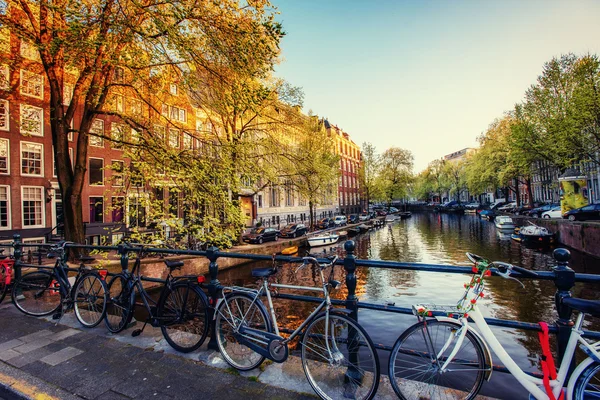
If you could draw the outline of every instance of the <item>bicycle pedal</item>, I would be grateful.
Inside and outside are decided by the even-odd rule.
[[[133,336],[131,337],[136,337],[140,335],[142,333],[142,329],[136,329],[138,330],[134,330],[131,335]]]

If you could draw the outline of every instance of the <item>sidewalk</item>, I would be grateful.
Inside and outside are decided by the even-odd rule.
[[[132,338],[130,329],[118,335],[110,336],[103,325],[91,330],[83,330],[78,328],[72,314],[64,317],[59,326],[45,319],[39,319],[23,315],[10,302],[0,305],[0,400],[25,399],[97,399],[101,400],[118,399],[236,399],[313,399],[309,385],[305,395],[259,382],[256,373],[242,376],[232,369],[227,369],[217,353],[206,350],[184,355],[171,350],[160,335],[160,331],[148,327],[140,337]],[[278,377],[276,372],[264,378],[275,382],[283,377]]]

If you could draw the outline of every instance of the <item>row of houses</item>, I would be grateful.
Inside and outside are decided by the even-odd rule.
[[[7,241],[17,232],[27,243],[42,243],[60,232],[64,207],[70,207],[61,197],[54,160],[53,141],[50,127],[49,88],[37,51],[31,44],[21,40],[4,28],[0,30],[0,240]],[[122,174],[130,162],[119,142],[125,139],[132,141],[142,133],[124,123],[121,118],[107,113],[94,120],[89,141],[86,179],[82,195],[86,235],[88,243],[117,242],[131,229],[157,229],[156,221],[149,221],[148,205],[141,202],[142,197],[151,195],[163,201],[171,214],[184,222],[183,194],[174,188],[149,186],[125,181]],[[174,77],[168,75],[164,82],[154,87],[156,105],[140,101],[125,90],[112,92],[109,105],[116,114],[138,116],[152,121],[152,131],[158,137],[162,137],[170,148],[194,151],[203,147],[198,133],[218,131],[219,127],[193,102]],[[356,213],[366,208],[362,200],[358,177],[361,161],[360,149],[342,129],[324,119],[324,128],[334,140],[336,153],[340,156],[340,178],[338,184],[317,208],[317,217]],[[260,222],[272,226],[281,226],[291,222],[307,221],[309,212],[307,203],[285,184],[268,186],[261,191],[243,196],[241,205],[246,225],[250,227]],[[63,102],[68,105],[71,101],[74,78],[67,76]],[[74,128],[69,135],[68,151],[72,161],[77,145],[77,132]],[[117,68],[113,77],[116,81],[127,80],[127,72]],[[74,127],[81,119],[81,106],[74,115]],[[116,140],[103,140],[107,137]]]

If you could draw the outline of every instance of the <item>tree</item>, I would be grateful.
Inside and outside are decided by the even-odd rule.
[[[359,171],[359,177],[360,187],[364,190],[366,198],[367,208],[370,203],[372,195],[376,189],[377,178],[380,168],[380,157],[376,150],[375,146],[368,142],[364,142],[362,145],[362,160],[361,167]]]
[[[443,180],[446,182],[446,186],[449,190],[449,195],[455,194],[457,200],[460,204],[460,197],[462,192],[466,189],[465,168],[465,161],[461,160],[455,161],[445,162],[443,166],[442,173]]]
[[[319,204],[324,204],[328,198],[334,197],[339,174],[340,157],[334,153],[335,145],[333,139],[329,137],[323,126],[323,121],[314,116],[303,118],[303,129],[299,132],[297,145],[293,148],[297,151],[290,152],[290,180],[301,197],[308,200],[309,208],[310,227],[312,230],[315,220],[315,207]]]
[[[384,152],[381,158],[381,170],[377,181],[383,199],[390,207],[393,200],[402,198],[406,196],[408,192],[408,187],[412,178],[413,156],[411,152],[407,150],[395,147],[391,147]]]
[[[150,117],[159,118],[161,112],[153,97],[157,92],[157,84],[151,75],[154,69],[168,66],[181,79],[202,74],[216,74],[232,71],[244,71],[248,75],[260,75],[271,69],[278,54],[278,43],[282,33],[280,25],[274,21],[271,7],[267,1],[259,0],[245,5],[232,0],[221,0],[201,4],[188,0],[147,1],[142,3],[133,1],[95,0],[84,2],[69,0],[30,2],[6,0],[10,13],[0,14],[0,25],[7,27],[22,40],[30,43],[37,49],[50,88],[49,109],[55,160],[59,184],[63,199],[71,206],[64,209],[65,235],[67,240],[82,243],[84,239],[81,196],[88,162],[87,151],[91,127],[95,117],[102,115],[122,116],[124,121],[133,126],[137,126],[134,121],[114,108],[111,99],[124,92],[144,102],[150,110]],[[73,122],[77,134],[73,168],[68,153],[68,136]],[[69,82],[74,84],[70,104],[63,105],[63,98]],[[81,119],[74,120],[76,109],[81,109]],[[169,123],[175,123],[168,117],[161,117]],[[128,76],[129,80],[121,81],[120,76]]]

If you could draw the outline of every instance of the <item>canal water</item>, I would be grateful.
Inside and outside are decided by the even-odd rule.
[[[469,265],[465,253],[472,252],[491,260],[503,261],[534,270],[549,270],[554,264],[551,250],[530,249],[510,239],[509,235],[498,232],[493,223],[480,219],[475,215],[458,215],[422,212],[413,214],[412,218],[394,222],[383,227],[355,237],[357,258],[365,259],[431,263],[457,265]],[[357,291],[360,301],[408,307],[420,303],[455,304],[463,293],[463,284],[470,279],[468,275],[414,271],[404,271],[369,268],[357,268]],[[553,282],[524,280],[525,290],[515,281],[495,277],[486,280],[485,297],[477,303],[485,316],[530,322],[553,321],[556,317],[553,301],[555,289]],[[392,346],[403,331],[416,321],[417,317],[362,309],[359,313],[359,321],[368,331],[374,342]],[[493,327],[494,332],[507,351],[525,371],[539,372],[538,359],[540,348],[537,333],[510,329]],[[281,300],[275,300],[279,325],[293,330],[312,310],[315,304]],[[485,383],[482,393],[494,397],[513,399],[528,398],[517,382],[506,374],[495,372],[490,382]],[[315,270],[308,268],[296,272],[296,265],[283,265],[275,277],[278,282],[305,286],[320,285],[320,279]],[[219,272],[219,280],[226,285],[253,285],[257,281],[250,276],[253,268],[270,266],[270,263],[253,263]],[[597,259],[572,251],[571,267],[577,272],[600,274],[600,263]],[[573,290],[574,296],[589,299],[600,299],[599,285],[578,284]],[[343,256],[343,240],[334,247],[312,249],[312,255],[336,252]],[[600,331],[600,325],[589,317],[586,328]],[[383,374],[387,365],[387,352],[380,352]],[[347,293],[344,285],[333,297],[344,299]],[[344,282],[343,267],[337,267],[336,278]],[[309,249],[301,249],[304,256]],[[500,361],[494,356],[494,361],[497,365]]]

